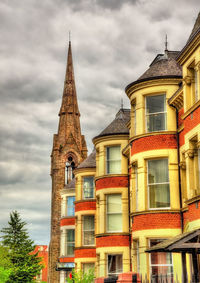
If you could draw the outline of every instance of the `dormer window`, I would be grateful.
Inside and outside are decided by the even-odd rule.
[[[146,128],[147,132],[151,132],[162,131],[166,130],[166,102],[165,95],[163,94],[161,95],[147,96],[146,99]]]

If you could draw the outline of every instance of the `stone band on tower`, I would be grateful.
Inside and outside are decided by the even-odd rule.
[[[87,146],[85,141],[85,137],[81,135],[80,118],[80,113],[78,107],[73,66],[71,45],[71,41],[69,41],[67,64],[62,101],[59,116],[59,120],[58,133],[53,136],[53,145],[51,157],[51,166],[52,188],[51,211],[51,237],[49,251],[49,274],[48,283],[60,283],[59,273],[56,268],[60,254],[60,229],[61,207],[61,197],[60,193],[72,179],[74,170],[87,156]]]

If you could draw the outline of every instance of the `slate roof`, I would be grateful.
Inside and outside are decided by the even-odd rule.
[[[69,184],[68,182],[68,184],[64,187],[67,189],[74,189],[75,187],[75,182],[76,184],[75,179],[74,177]]]
[[[119,134],[128,134],[129,132],[129,128],[128,130],[127,126],[126,126],[130,119],[130,109],[120,109],[116,115],[114,120],[97,136],[95,138],[101,137],[104,136]]]
[[[200,31],[200,11],[195,22],[194,26],[190,35],[185,45],[177,57],[178,60],[180,56],[189,45],[195,37]]]
[[[92,153],[77,167],[77,169],[84,168],[95,168],[96,166],[96,150],[94,149]]]
[[[178,57],[179,51],[167,51],[166,49],[165,54],[158,54],[151,64],[150,65],[148,70],[135,81],[127,86],[126,89],[133,85],[138,83],[141,82],[154,79],[165,78],[173,78],[173,77],[177,78],[181,78],[182,76],[182,71],[181,66],[177,63],[176,59],[177,55]]]
[[[200,11],[195,22],[194,26],[187,42],[189,42],[200,30]]]

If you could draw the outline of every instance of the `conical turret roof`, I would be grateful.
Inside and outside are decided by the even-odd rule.
[[[96,150],[94,149],[92,153],[77,167],[77,169],[86,168],[95,168],[96,166]]]
[[[99,137],[111,135],[122,134],[127,134],[129,133],[129,129],[127,128],[127,124],[130,119],[130,109],[122,109],[124,108],[120,109],[116,115],[114,120],[97,136],[93,139],[95,139]]]
[[[146,70],[143,75],[138,78],[138,79],[127,86],[126,89],[133,85],[144,81],[162,78],[180,78],[182,77],[182,73],[181,66],[177,63],[176,59],[177,55],[178,57],[179,51],[170,51],[166,50],[164,54],[158,54],[152,62],[149,67],[150,68]]]

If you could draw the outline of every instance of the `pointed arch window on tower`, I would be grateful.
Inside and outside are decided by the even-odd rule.
[[[72,157],[70,156],[69,156],[66,163],[65,172],[65,184],[67,184],[74,178],[74,174],[73,172],[75,168],[75,162],[74,162]]]

